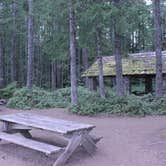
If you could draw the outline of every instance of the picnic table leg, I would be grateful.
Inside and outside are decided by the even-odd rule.
[[[9,127],[9,123],[4,121],[1,121],[2,124],[1,127],[0,131],[6,131],[4,132],[8,131]]]
[[[72,155],[77,149],[80,145],[81,146],[86,150],[88,154],[92,155],[92,153],[96,151],[97,148],[95,144],[101,139],[99,139],[97,138],[96,140],[86,132],[85,131],[80,133],[74,134],[74,135],[69,142],[69,143],[66,148],[64,152],[60,155],[56,161],[53,166],[63,166]]]
[[[89,134],[89,135],[95,144],[96,144],[104,137],[97,137],[94,135]]]
[[[21,129],[15,129],[11,130],[5,131],[10,134],[17,134],[17,133],[21,135],[26,138],[32,138],[32,136],[29,131],[30,130],[27,130],[23,129],[25,130]]]
[[[95,143],[93,139],[88,133],[89,132],[84,132],[83,136],[82,134],[82,139],[81,146],[86,150],[89,155],[91,155],[95,152],[97,148]]]
[[[0,130],[1,132],[6,131],[8,131],[9,123],[5,122],[6,121],[1,121],[2,124]],[[1,142],[1,138],[0,140]]]
[[[23,136],[27,138],[32,138],[32,136],[29,131],[32,129],[29,127],[17,124],[10,123],[8,129],[9,127],[9,133],[19,133]]]
[[[23,136],[27,138],[32,138],[32,136],[29,131],[30,130],[32,129],[30,128],[28,128],[28,127],[15,124],[10,123],[5,121],[2,121],[2,126],[0,130],[1,131],[9,133],[13,134],[11,133],[19,133]]]
[[[29,131],[30,130],[20,130],[19,133],[23,136],[27,138],[32,138],[32,136]]]
[[[63,166],[71,156],[76,150],[80,145],[82,140],[82,136],[77,134],[75,134],[71,139],[69,142],[69,143],[66,148],[64,152],[60,155],[56,161],[53,166]]]

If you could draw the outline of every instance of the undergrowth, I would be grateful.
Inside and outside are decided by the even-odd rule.
[[[140,96],[131,95],[123,97],[117,97],[113,91],[109,89],[107,91],[107,99],[101,99],[98,92],[92,92],[82,87],[78,87],[79,105],[77,106],[72,106],[70,103],[70,88],[66,88],[60,89],[54,92],[50,92],[43,89],[37,87],[33,87],[31,91],[24,87],[24,88],[17,90],[14,94],[9,100],[7,106],[13,108],[22,109],[41,108],[39,109],[48,108],[53,108],[58,107],[65,108],[69,108],[71,112],[83,115],[93,115],[99,113],[108,113],[118,115],[126,115],[133,116],[137,115],[142,116],[148,115],[157,114],[161,115],[166,114],[166,98],[157,99],[153,96],[149,94],[140,97]]]
[[[70,102],[69,97],[64,95],[64,93],[67,94],[67,90],[66,92],[65,88],[63,92],[60,91],[55,93],[50,92],[40,88],[34,86],[30,91],[28,88],[24,87],[20,89],[15,92],[12,98],[10,98],[7,104],[8,107],[20,109],[26,109],[24,110],[35,108],[39,108],[41,109],[46,108],[63,107],[68,107]]]
[[[6,88],[0,89],[0,99],[8,99],[12,97],[17,88],[15,87],[17,86],[16,82],[14,82],[10,84],[5,87]]]

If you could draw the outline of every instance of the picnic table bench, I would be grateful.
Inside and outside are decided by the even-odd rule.
[[[93,125],[77,123],[70,121],[62,120],[44,116],[40,116],[35,114],[29,113],[16,113],[14,114],[4,115],[0,116],[0,120],[2,124],[1,130],[0,133],[0,140],[4,140],[13,143],[38,151],[45,153],[47,155],[51,155],[56,153],[60,154],[59,156],[53,165],[54,166],[60,166],[64,165],[71,156],[77,149],[77,148],[81,146],[82,147],[91,155],[96,149],[96,144],[100,139],[101,138],[96,138],[92,136],[89,134],[92,129],[96,127]],[[65,139],[63,140],[68,140],[66,146],[58,146],[45,143],[38,141],[32,139],[32,136],[30,132],[30,131],[34,128],[42,130],[54,132],[54,133],[59,134]],[[15,133],[19,133],[22,135],[15,135]]]

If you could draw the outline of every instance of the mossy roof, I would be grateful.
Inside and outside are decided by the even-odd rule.
[[[122,63],[123,75],[148,75],[155,74],[156,72],[156,63],[155,52],[145,52],[147,53],[143,53],[129,54],[128,58],[124,58],[122,59]],[[113,56],[103,56],[103,70],[104,76],[114,76],[116,75],[115,70],[115,57]],[[95,61],[83,74],[82,76],[85,77],[85,76],[90,77],[94,77],[99,75],[97,74],[99,74],[97,61]],[[162,54],[163,69],[163,73],[166,73],[166,51],[163,51]]]

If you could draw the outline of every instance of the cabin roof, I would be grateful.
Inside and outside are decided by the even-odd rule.
[[[124,75],[149,75],[153,74],[153,76],[156,72],[156,63],[155,52],[144,52],[146,53],[141,53],[129,54],[127,58],[123,58],[122,61],[123,76]],[[114,76],[116,75],[115,70],[115,57],[113,56],[104,56],[102,57],[103,65],[103,72],[104,76]],[[88,77],[93,77],[98,76],[99,72],[98,70],[98,66],[97,59],[82,75],[83,77],[87,76]],[[162,51],[163,72],[164,73],[166,73],[166,51]]]

